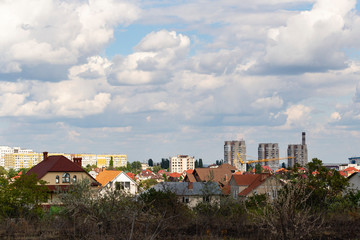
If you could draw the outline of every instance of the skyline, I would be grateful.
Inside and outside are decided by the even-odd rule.
[[[39,0],[33,1],[18,0],[0,2],[0,47],[2,54],[0,61],[0,145],[33,149],[38,152],[115,153],[127,154],[128,161],[145,161],[150,158],[157,162],[161,158],[183,154],[203,159],[206,165],[224,158],[224,141],[245,139],[249,156],[257,156],[258,143],[279,143],[280,157],[286,157],[287,144],[301,144],[301,132],[306,132],[310,160],[316,157],[327,163],[347,162],[349,157],[359,156],[360,132],[360,57],[360,26],[359,3],[354,0],[301,0],[243,1],[227,0],[219,2],[207,0],[183,1],[149,0],[127,1],[59,1]]]

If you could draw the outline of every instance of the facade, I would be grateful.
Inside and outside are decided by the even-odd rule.
[[[102,187],[100,191],[101,194],[106,194],[106,192],[111,191],[121,191],[124,193],[132,195],[136,195],[138,192],[138,184],[126,174],[125,173],[121,171],[111,170],[105,170],[101,172],[96,176],[96,180],[100,183],[101,183]]]
[[[7,169],[14,168],[12,169],[30,168],[36,165],[42,161],[43,159],[43,154],[37,153],[11,153],[9,154],[5,154],[4,159],[5,159],[4,163],[4,167]]]
[[[289,144],[287,149],[288,157],[292,157],[293,158],[288,158],[288,167],[294,167],[295,164],[297,164],[301,166],[305,166],[308,162],[308,152],[306,143],[305,138],[305,132],[302,132],[302,144]]]
[[[229,164],[235,167],[239,170],[244,171],[246,171],[246,166],[247,165],[243,164],[245,169],[241,169],[241,164],[238,158],[237,153],[239,153],[241,158],[242,158],[242,161],[246,162],[246,145],[244,140],[239,140],[241,141],[225,141],[224,148],[224,162]]]
[[[348,158],[349,162],[349,164],[355,164],[359,166],[360,166],[360,157],[350,157],[352,158]]]
[[[279,147],[278,143],[260,143],[258,149],[258,160],[267,159],[278,159],[279,157]],[[275,170],[279,168],[279,160],[274,161],[260,162],[260,164],[264,166],[268,166],[272,169]]]
[[[84,180],[88,180],[91,187],[95,190],[101,185],[81,167],[81,158],[75,158],[74,162],[65,157],[60,155],[48,156],[48,152],[43,152],[43,159],[45,159],[30,169],[25,175],[36,174],[37,179],[45,181],[48,188],[49,197],[48,204],[59,204],[58,193],[60,191],[66,191],[70,188],[72,184],[78,181]]]
[[[169,163],[170,172],[172,173],[174,172],[181,173],[189,169],[194,169],[195,167],[195,161],[194,157],[191,157],[187,155],[178,155],[175,157],[170,157],[170,165]]]
[[[113,159],[113,166],[116,167],[120,167],[127,166],[127,156],[125,155],[97,155],[97,167],[105,167],[109,166],[109,164],[112,157]]]
[[[12,154],[16,153],[17,154],[22,154],[30,153],[34,152],[30,149],[21,149],[20,147],[16,147],[12,148],[7,146],[0,146],[0,166],[6,167],[5,166],[5,155],[8,154]]]
[[[200,182],[163,182],[154,186],[153,188],[158,191],[165,191],[163,192],[169,191],[175,193],[179,200],[181,202],[187,205],[188,207],[193,208],[198,204],[204,202],[209,202],[213,204],[220,204],[220,198],[222,194],[221,190],[217,184],[213,182],[206,182],[208,183]]]

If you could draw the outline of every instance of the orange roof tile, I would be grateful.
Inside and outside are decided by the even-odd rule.
[[[102,186],[105,186],[108,182],[112,181],[115,177],[121,173],[123,171],[111,170],[104,170],[104,171],[99,173],[96,177],[96,180],[102,184]]]
[[[135,178],[135,174],[130,172],[125,173],[132,179],[134,180]]]
[[[179,178],[181,175],[181,173],[179,173],[173,172],[175,173],[170,173],[169,176],[175,178]]]
[[[347,168],[342,171],[351,172],[349,171],[359,172],[359,170],[353,167],[349,167]]]
[[[244,196],[248,195],[248,194],[259,186],[269,177],[270,177],[270,174],[256,174],[256,178],[254,180],[248,187],[238,194],[238,196]]]
[[[349,175],[347,173],[343,171],[339,171],[339,173],[342,177],[343,176],[347,177]]]

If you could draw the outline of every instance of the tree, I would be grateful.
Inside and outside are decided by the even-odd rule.
[[[199,164],[198,162],[199,166],[197,167],[202,168],[203,168],[203,162],[201,158],[199,160]]]
[[[6,169],[2,166],[0,166],[0,176],[8,175],[7,174],[7,173]]]
[[[262,173],[262,167],[259,163],[255,165],[255,173],[258,174]]]
[[[109,163],[109,168],[107,169],[112,170],[113,170],[114,166],[113,158],[111,155]]]
[[[16,176],[18,173],[15,169],[11,168],[10,168],[7,175],[9,179],[10,179]]]
[[[199,166],[198,160],[195,160],[195,168],[198,168]]]
[[[151,167],[153,167],[153,160],[151,159],[148,160],[148,165]]]
[[[286,165],[284,161],[282,164],[282,168],[286,168]]]
[[[131,163],[131,168],[134,172],[139,171],[143,168],[142,167],[141,162],[137,161],[135,161]]]

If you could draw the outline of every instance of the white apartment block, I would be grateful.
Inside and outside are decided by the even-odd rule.
[[[5,155],[7,154],[11,154],[15,153],[17,154],[26,153],[30,153],[34,152],[30,149],[21,149],[20,147],[16,147],[12,148],[8,146],[0,146],[0,166],[5,167]]]
[[[195,161],[194,157],[191,157],[187,155],[178,155],[175,157],[170,157],[170,169],[169,169],[172,174],[174,172],[181,173],[189,169],[194,169],[195,167]]]
[[[0,165],[8,169],[12,168],[17,170],[23,168],[30,168],[34,166],[43,160],[43,153],[38,153],[34,152],[30,149],[22,149],[18,147],[13,148],[6,146],[0,146]],[[127,155],[123,155],[115,154],[110,155],[82,154],[75,154],[53,153],[48,153],[48,156],[58,155],[62,155],[71,160],[74,158],[82,158],[82,166],[85,167],[88,165],[95,165],[99,167],[108,167],[110,163],[111,158],[113,158],[113,166],[118,167],[127,166]]]
[[[260,143],[258,147],[258,160],[267,159],[278,159],[279,157],[279,147],[278,143]],[[276,160],[272,161],[260,162],[261,165],[265,166],[269,166],[271,169],[276,170],[279,168],[279,160]]]
[[[237,154],[239,153],[242,160],[242,161],[246,162],[246,145],[244,140],[239,140],[241,141],[225,141],[224,148],[224,162],[229,164],[235,167],[239,170],[244,171],[244,168],[246,172],[246,166],[245,164],[241,165],[240,161]]]

